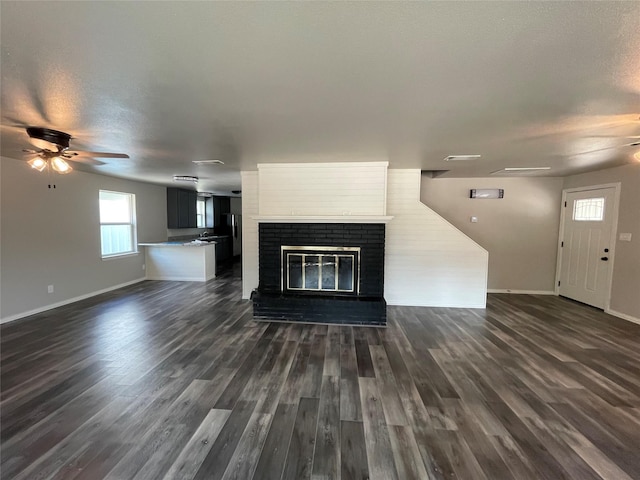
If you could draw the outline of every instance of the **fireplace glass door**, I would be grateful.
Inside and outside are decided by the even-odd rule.
[[[354,295],[358,293],[358,264],[360,251],[359,247],[300,247],[282,246],[282,286],[283,291],[296,292],[339,294],[350,294]]]

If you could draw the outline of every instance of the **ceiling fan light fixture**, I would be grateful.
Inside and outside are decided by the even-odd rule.
[[[27,162],[31,167],[32,168],[37,170],[41,172],[46,168],[47,164],[45,160],[40,157],[35,157]]]
[[[54,157],[50,159],[51,165],[54,170],[58,173],[63,174],[67,174],[73,170],[71,166],[61,157]]]
[[[69,141],[72,137],[67,133],[43,127],[27,127],[26,130],[29,137],[35,141],[40,148],[48,148],[47,144],[52,144],[57,146],[62,149],[65,149],[69,147]],[[45,147],[42,147],[40,142],[44,142]]]

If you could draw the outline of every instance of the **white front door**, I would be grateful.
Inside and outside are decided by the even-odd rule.
[[[612,252],[611,231],[613,227],[615,188],[601,188],[567,193],[564,214],[564,230],[562,242],[559,294],[604,310],[610,289],[609,280],[609,270],[612,266]]]

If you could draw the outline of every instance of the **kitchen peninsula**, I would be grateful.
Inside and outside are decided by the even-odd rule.
[[[216,269],[216,242],[206,242],[194,241],[184,242],[174,241],[172,242],[148,243],[140,243],[139,246],[145,247],[146,279],[151,280],[197,281],[206,281],[215,277]]]

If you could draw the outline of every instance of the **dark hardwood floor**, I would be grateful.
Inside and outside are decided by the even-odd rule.
[[[1,470],[3,479],[315,479],[594,479],[640,479],[640,327],[562,298],[524,295],[490,295],[487,310],[388,307],[388,329],[252,322],[251,303],[241,299],[238,266],[207,283],[145,282],[1,326]]]

